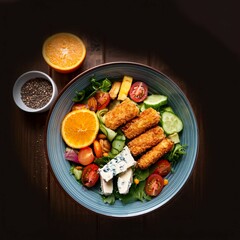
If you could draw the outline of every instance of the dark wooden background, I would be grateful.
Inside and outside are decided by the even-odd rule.
[[[123,1],[60,1],[39,1],[1,0],[0,5],[1,95],[1,122],[0,215],[0,240],[35,239],[127,239],[157,239],[236,240],[240,238],[239,202],[239,146],[239,116],[239,66],[240,48],[239,9],[237,1],[202,3],[202,1],[159,1],[155,0]],[[157,210],[142,216],[118,219],[99,215],[78,205],[62,190],[50,170],[44,151],[44,133],[48,112],[40,114],[28,114],[19,110],[13,102],[12,89],[15,80],[23,73],[30,70],[41,70],[52,76],[60,89],[74,77],[83,71],[99,64],[118,60],[134,61],[150,65],[166,74],[180,86],[190,100],[198,121],[200,142],[198,158],[193,172],[189,180],[177,196],[164,206]],[[41,50],[43,42],[49,35],[61,31],[72,32],[82,37],[87,47],[87,56],[82,66],[77,71],[70,74],[60,74],[50,69],[43,60]]]

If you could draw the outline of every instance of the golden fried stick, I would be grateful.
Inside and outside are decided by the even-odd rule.
[[[141,134],[152,127],[157,126],[160,120],[160,115],[155,109],[151,108],[147,108],[147,109],[140,113],[138,117],[135,118],[130,121],[124,126],[123,125],[122,130],[125,135],[128,139],[132,139],[137,136]]]
[[[160,143],[155,146],[138,159],[137,164],[140,169],[145,169],[149,167],[149,166],[153,164],[158,160],[165,154],[171,150],[174,145],[174,144],[170,139],[166,138],[164,138]]]
[[[165,135],[163,130],[159,125],[148,130],[144,133],[141,134],[132,140],[127,144],[133,156],[136,156],[144,152],[152,147],[156,145],[165,138]]]
[[[135,103],[128,98],[127,99],[123,101],[105,114],[105,126],[113,130],[117,129],[118,127],[127,123],[127,121],[129,121],[139,115],[139,109]]]

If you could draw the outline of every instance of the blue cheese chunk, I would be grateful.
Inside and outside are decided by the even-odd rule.
[[[126,194],[128,193],[131,186],[133,182],[133,171],[131,167],[129,168],[124,172],[120,173],[118,176],[117,184],[118,188],[120,194]]]
[[[102,178],[107,182],[113,178],[115,176],[122,172],[124,172],[130,167],[134,166],[136,163],[136,162],[130,152],[129,148],[126,146],[125,146],[122,151],[105,165],[101,168],[99,169],[99,173]]]
[[[101,176],[100,174],[100,177],[101,191],[103,195],[107,196],[111,194],[112,194],[113,190],[113,180],[109,180],[107,183]]]

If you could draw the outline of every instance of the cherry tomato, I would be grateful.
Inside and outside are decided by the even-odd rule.
[[[162,191],[164,184],[164,179],[159,174],[153,173],[151,174],[150,174],[146,181],[145,190],[146,194],[150,196],[155,196],[160,195],[158,194]]]
[[[106,108],[109,103],[111,99],[109,94],[108,92],[98,91],[97,92],[95,95],[95,97],[97,101],[97,110],[100,110]]]
[[[79,103],[75,103],[72,107],[71,109],[72,111],[82,109],[86,109],[89,107],[85,104]]]
[[[88,105],[89,110],[96,112],[97,110],[97,101],[95,97],[90,97],[92,98],[89,98],[87,102],[87,107]]]
[[[153,173],[157,173],[161,175],[163,177],[167,175],[171,172],[171,165],[169,161],[165,159],[162,159],[158,161],[155,165],[155,167]]]
[[[97,182],[99,178],[98,167],[99,169],[98,165],[97,165],[93,163],[90,164],[85,167],[84,167],[81,177],[81,181],[84,186],[89,187],[93,187]]]
[[[130,98],[134,101],[136,102],[140,102],[144,101],[147,97],[148,93],[148,86],[143,82],[139,81],[134,83],[133,83],[130,89],[129,94]]]
[[[90,147],[84,147],[86,148],[81,148],[78,153],[78,159],[79,163],[85,166],[93,162],[94,158],[95,159],[92,148]]]

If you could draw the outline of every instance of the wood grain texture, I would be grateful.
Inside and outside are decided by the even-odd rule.
[[[239,205],[240,196],[238,175],[239,163],[236,151],[223,151],[226,147],[220,140],[231,132],[225,128],[226,110],[233,112],[239,108],[233,105],[238,102],[238,85],[239,57],[203,28],[196,25],[180,11],[174,1],[139,1],[137,6],[133,3],[124,0],[113,5],[108,1],[73,1],[69,0],[67,4],[47,1],[36,1],[35,5],[27,1],[18,1],[0,2],[0,10],[2,33],[0,40],[2,92],[1,97],[1,131],[2,161],[0,179],[1,184],[0,207],[0,239],[64,239],[121,239],[128,238],[141,240],[146,239],[178,239],[201,240],[215,239],[226,240],[236,240],[240,238]],[[199,149],[197,161],[191,176],[179,193],[167,205],[143,216],[120,219],[98,215],[79,205],[67,195],[57,181],[49,166],[44,150],[44,134],[48,112],[40,114],[27,114],[18,109],[14,103],[11,95],[13,85],[18,76],[29,70],[39,70],[48,73],[57,84],[59,92],[75,77],[83,71],[102,63],[123,60],[148,64],[164,73],[180,86],[190,101],[197,119],[199,131]],[[82,37],[87,47],[87,56],[80,68],[69,74],[61,74],[49,68],[42,58],[41,49],[43,42],[50,34],[62,31],[70,31]],[[232,149],[236,149],[235,143],[230,135]],[[236,124],[236,119],[231,121],[230,126]],[[213,97],[213,93],[217,93],[217,98]]]

